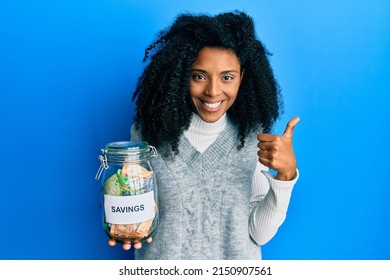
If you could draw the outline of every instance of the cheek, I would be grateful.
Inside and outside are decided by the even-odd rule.
[[[190,83],[189,91],[191,98],[193,96],[196,90],[196,88],[191,84]]]
[[[233,104],[236,99],[238,94],[239,86],[236,87],[230,90],[228,95],[229,99],[230,106],[232,104]]]
[[[201,85],[192,83],[190,83],[189,92],[190,90],[190,95],[194,97],[199,96],[201,94],[202,90],[202,89]]]
[[[229,96],[229,101],[227,107],[227,109],[231,108],[234,103],[236,99],[236,96],[231,96],[230,98]]]
[[[196,100],[198,99],[199,93],[198,95],[199,90],[195,89],[197,88],[190,85],[189,94],[189,100],[192,106],[196,108],[197,107],[196,104]]]

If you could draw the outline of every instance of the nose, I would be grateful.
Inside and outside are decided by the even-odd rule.
[[[205,94],[212,97],[217,96],[220,94],[221,90],[218,84],[218,82],[214,79],[210,79],[207,85],[205,92]]]

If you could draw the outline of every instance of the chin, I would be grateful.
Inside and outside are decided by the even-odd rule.
[[[214,116],[210,116],[202,114],[199,114],[200,118],[204,121],[208,123],[213,123],[219,120],[222,116],[223,115],[218,115],[220,114]]]

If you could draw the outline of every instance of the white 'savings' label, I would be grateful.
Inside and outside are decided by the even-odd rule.
[[[153,191],[151,191],[146,193],[138,195],[130,196],[118,196],[104,195],[104,203],[106,222],[113,224],[133,224],[143,222],[154,218],[155,214],[155,206],[154,195]]]

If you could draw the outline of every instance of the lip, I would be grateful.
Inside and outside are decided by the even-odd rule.
[[[222,106],[224,102],[224,100],[222,100],[214,102],[207,102],[203,100],[200,100],[201,105],[204,110],[208,112],[215,112],[219,110]],[[217,103],[221,103],[215,107],[214,108],[215,104],[219,104]],[[212,104],[212,106],[209,106],[205,104]]]

